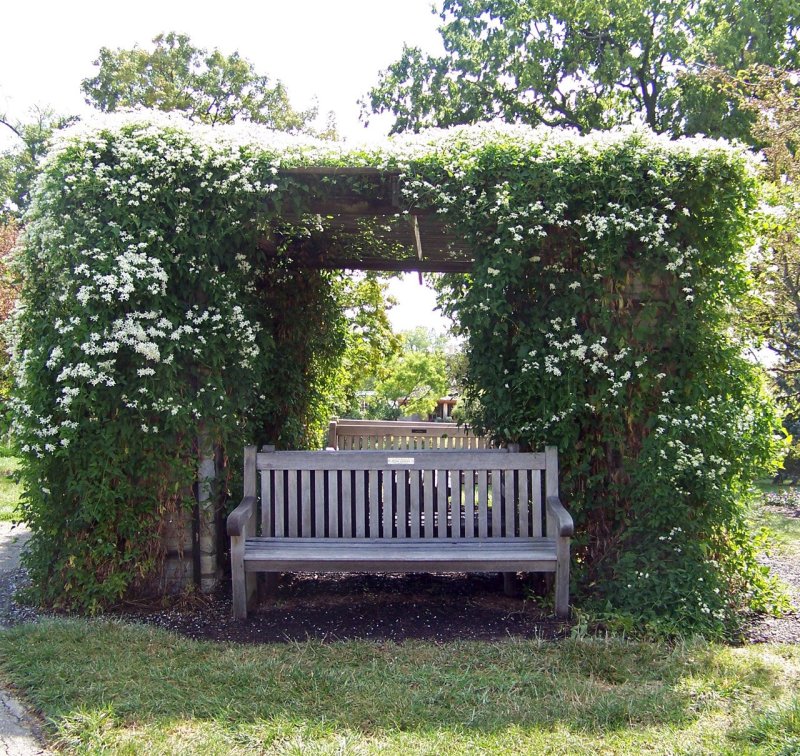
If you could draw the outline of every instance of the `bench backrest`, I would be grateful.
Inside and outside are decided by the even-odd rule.
[[[397,449],[482,449],[490,446],[484,437],[474,435],[467,429],[454,423],[395,421],[345,420],[332,420],[329,425],[328,440],[328,447],[340,450]]]
[[[503,449],[472,452],[443,450],[389,451],[259,452],[248,446],[245,463],[245,496],[256,495],[256,475],[260,473],[261,536],[286,537],[396,539],[537,538],[549,532],[542,504],[547,496],[558,496],[557,451],[549,446],[544,453],[515,453]]]

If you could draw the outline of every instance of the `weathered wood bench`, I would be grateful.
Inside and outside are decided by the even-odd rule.
[[[339,419],[330,422],[328,433],[328,448],[340,450],[396,449],[483,449],[489,446],[487,439],[473,434],[466,428],[455,423],[399,421],[382,421]]]
[[[256,587],[256,574],[295,571],[328,572],[555,572],[555,607],[560,618],[568,615],[570,542],[573,520],[558,499],[557,449],[549,446],[544,453],[515,453],[505,449],[472,451],[427,450],[399,451],[256,452],[255,446],[245,449],[243,502],[228,516],[227,528],[231,541],[233,613],[243,619]]]

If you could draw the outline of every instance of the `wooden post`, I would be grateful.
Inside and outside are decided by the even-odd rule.
[[[202,593],[209,593],[216,587],[219,575],[216,560],[216,544],[217,540],[215,511],[216,505],[213,495],[213,485],[216,478],[216,458],[214,446],[202,422],[198,430],[197,444],[198,454],[197,483],[197,530],[195,548],[199,551],[200,575],[199,586]]]

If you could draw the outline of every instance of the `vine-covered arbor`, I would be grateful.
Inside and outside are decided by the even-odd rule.
[[[576,518],[576,579],[583,604],[623,622],[720,631],[745,604],[765,608],[776,595],[755,560],[757,547],[746,525],[745,506],[751,479],[776,453],[776,419],[757,369],[742,358],[738,312],[749,296],[745,253],[750,244],[758,187],[747,158],[739,149],[706,140],[670,141],[636,130],[580,137],[559,131],[489,125],[396,138],[379,147],[353,147],[242,129],[210,129],[137,114],[68,131],[45,163],[19,253],[24,302],[15,323],[16,431],[24,452],[28,494],[23,513],[34,531],[27,560],[40,599],[98,609],[131,591],[166,590],[164,563],[171,531],[195,507],[224,507],[226,493],[238,491],[236,458],[245,443],[309,444],[325,411],[323,387],[337,376],[348,324],[341,307],[342,268],[445,271],[441,299],[467,340],[470,419],[478,429],[528,448],[557,444],[564,473],[563,494]],[[215,568],[211,535],[200,570],[210,578]]]

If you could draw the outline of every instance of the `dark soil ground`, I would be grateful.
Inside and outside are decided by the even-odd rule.
[[[518,597],[505,597],[500,575],[433,575],[429,574],[389,575],[349,574],[345,575],[304,574],[284,575],[272,597],[253,610],[245,621],[230,618],[231,598],[226,584],[213,595],[176,602],[169,608],[128,605],[119,609],[113,616],[163,627],[193,638],[246,643],[281,643],[314,639],[327,642],[346,639],[362,639],[399,642],[417,639],[443,643],[460,640],[497,640],[511,637],[553,639],[569,635],[571,626],[554,618],[549,600],[535,597],[530,585],[522,586]],[[791,592],[795,611],[780,618],[756,616],[747,619],[743,634],[746,642],[800,643],[800,549],[784,550],[763,559],[775,575],[783,579]],[[26,581],[23,569],[0,573],[0,625],[36,619],[37,612],[14,601],[13,592]],[[793,496],[767,497],[767,506],[786,517],[800,517],[800,492]]]
[[[237,621],[230,617],[230,596],[227,587],[197,606],[157,611],[128,607],[125,613],[140,620],[176,630],[192,637],[248,643],[269,643],[316,639],[322,641],[361,639],[398,642],[415,639],[439,642],[516,637],[521,638],[554,638],[569,633],[569,624],[556,620],[538,601],[504,596],[502,579],[495,575],[431,574],[390,575],[297,573],[283,576],[275,593],[250,612],[246,621]]]

